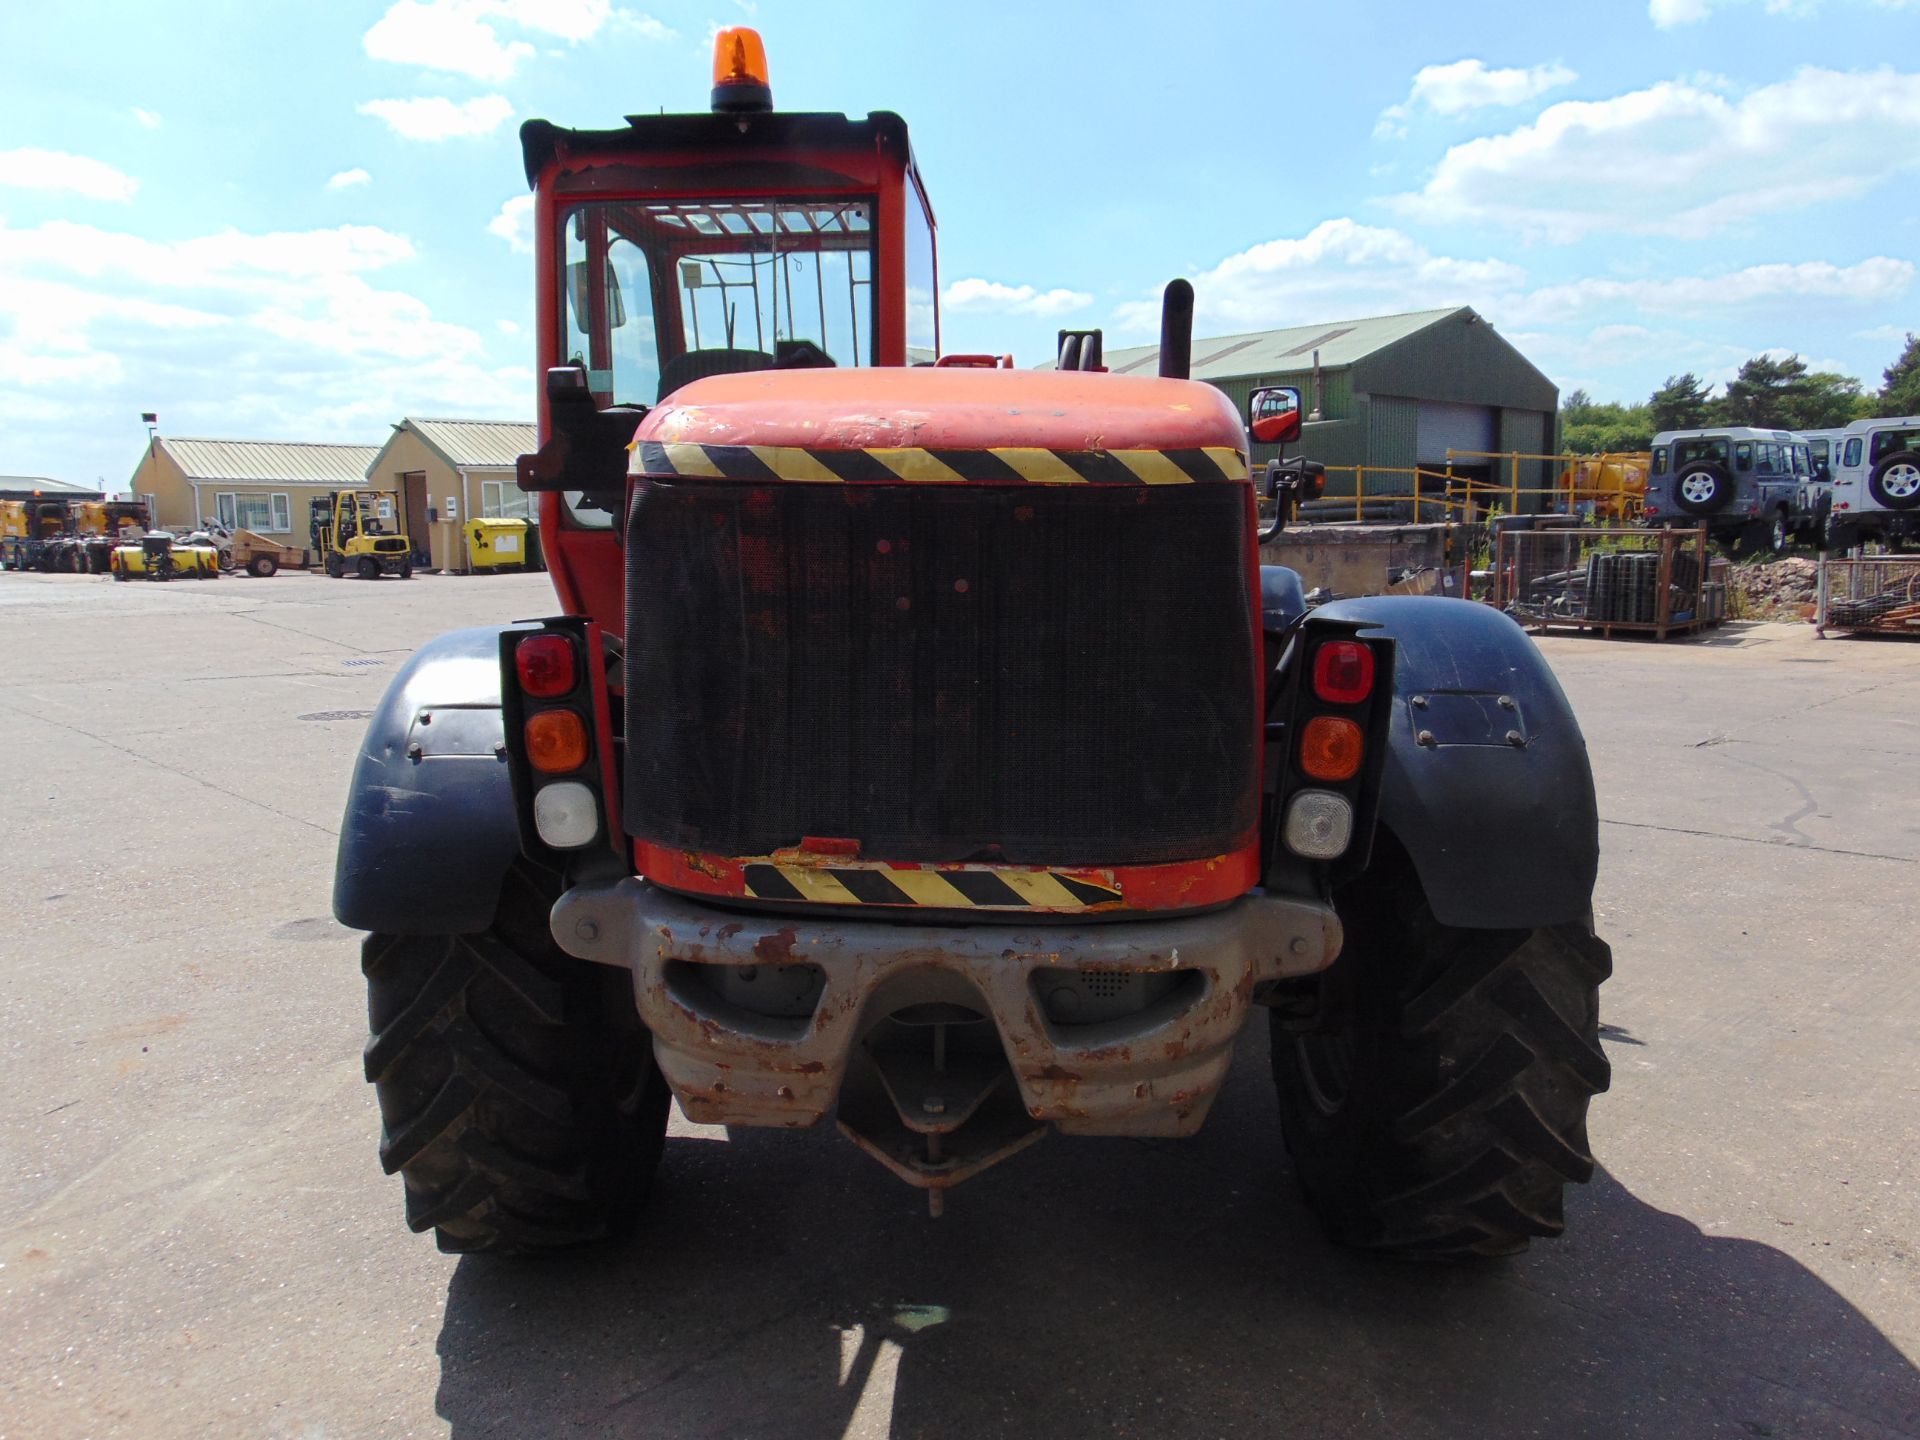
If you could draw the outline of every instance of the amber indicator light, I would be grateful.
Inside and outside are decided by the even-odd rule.
[[[545,774],[565,773],[580,768],[588,759],[588,740],[585,726],[580,716],[572,710],[557,709],[537,713],[527,720],[525,727],[526,752],[533,768]]]
[[[1359,771],[1365,751],[1364,736],[1359,726],[1351,720],[1336,716],[1317,716],[1308,721],[1302,733],[1300,752],[1300,768],[1308,776],[1316,780],[1334,782],[1350,779]]]

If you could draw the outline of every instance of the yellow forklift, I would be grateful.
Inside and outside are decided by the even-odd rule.
[[[312,501],[310,528],[313,547],[329,577],[341,578],[351,573],[370,580],[389,574],[408,579],[412,573],[412,543],[404,531],[398,497],[392,492],[342,490]]]

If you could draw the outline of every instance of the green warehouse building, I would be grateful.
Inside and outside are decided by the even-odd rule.
[[[1470,307],[1457,307],[1194,340],[1192,376],[1220,387],[1243,412],[1248,393],[1261,386],[1287,385],[1299,388],[1310,422],[1292,452],[1331,467],[1368,467],[1367,497],[1411,495],[1415,469],[1445,469],[1448,451],[1550,453],[1556,446],[1557,387]],[[1108,350],[1105,364],[1115,373],[1155,374],[1158,346]],[[1512,466],[1456,461],[1454,473],[1509,484]],[[1518,481],[1524,490],[1551,484],[1552,468],[1547,462],[1521,462]],[[1353,496],[1354,475],[1333,469],[1328,478],[1328,496]],[[1256,469],[1279,453],[1275,446],[1253,446]],[[1522,509],[1539,509],[1537,494]]]

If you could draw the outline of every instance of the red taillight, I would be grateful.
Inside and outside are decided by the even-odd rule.
[[[1371,649],[1362,643],[1351,641],[1331,641],[1320,646],[1315,653],[1313,665],[1313,688],[1318,699],[1330,704],[1351,705],[1365,701],[1371,693],[1375,678],[1375,664]]]
[[[538,698],[555,698],[569,694],[577,684],[577,669],[574,647],[566,637],[551,633],[533,636],[519,642],[514,651],[516,669],[522,690],[528,695]]]

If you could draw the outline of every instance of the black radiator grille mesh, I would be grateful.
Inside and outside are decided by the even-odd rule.
[[[1246,585],[1246,491],[1232,484],[1132,488],[767,485],[643,481],[627,521],[627,830],[651,842],[735,855],[765,854],[808,837],[857,838],[865,856],[905,861],[1003,860],[1015,864],[1139,864],[1212,856],[1229,850],[1257,821],[1257,675]]]

